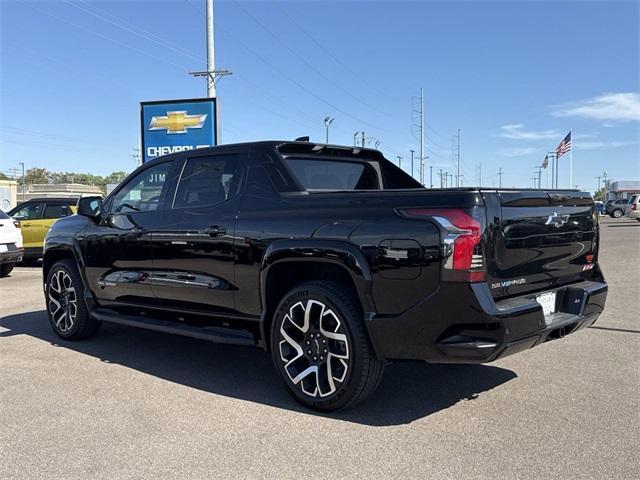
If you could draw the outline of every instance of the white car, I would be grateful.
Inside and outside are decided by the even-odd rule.
[[[640,194],[633,194],[629,199],[626,210],[626,216],[640,221]]]
[[[15,221],[0,209],[0,277],[5,277],[13,270],[15,263],[22,260],[23,252],[23,240],[21,231],[17,226],[18,222]]]

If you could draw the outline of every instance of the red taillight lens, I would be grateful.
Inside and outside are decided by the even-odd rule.
[[[635,211],[637,207],[638,206],[634,203],[633,203],[630,208],[633,211]]]
[[[445,268],[468,271],[470,274],[468,279],[474,281],[480,281],[484,279],[484,266],[483,257],[476,247],[480,244],[482,236],[482,229],[480,221],[471,214],[469,210],[450,208],[441,208],[439,209],[409,209],[401,211],[405,216],[413,218],[430,217],[446,229],[448,234],[445,243],[450,242],[453,247],[451,254],[452,262],[447,261]]]

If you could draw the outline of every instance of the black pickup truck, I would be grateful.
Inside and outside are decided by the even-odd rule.
[[[325,411],[347,407],[369,396],[379,383],[385,365],[398,359],[445,363],[485,363],[564,336],[594,323],[604,308],[608,288],[598,265],[598,213],[590,196],[585,192],[464,188],[454,189],[426,189],[375,150],[300,142],[270,141],[208,148],[161,157],[138,168],[105,199],[84,198],[79,201],[78,214],[55,222],[46,239],[43,268],[47,309],[52,328],[62,339],[77,340],[90,336],[106,321],[237,345],[257,346],[271,352],[275,366],[291,393],[306,406]]]

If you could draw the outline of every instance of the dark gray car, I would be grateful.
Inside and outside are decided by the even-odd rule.
[[[605,208],[605,212],[613,218],[620,218],[625,214],[626,207],[628,200],[626,199],[620,199],[618,200],[612,200],[608,201]]]

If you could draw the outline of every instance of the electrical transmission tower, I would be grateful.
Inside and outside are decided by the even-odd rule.
[[[456,187],[460,187],[460,129],[458,129],[458,133],[454,135],[451,141],[451,160],[456,167],[457,172],[455,176],[456,180]]]
[[[412,97],[412,129],[417,129],[417,132],[413,131],[415,136],[416,132],[420,142],[419,149],[419,181],[424,187],[424,162],[425,158],[424,151],[425,144],[424,137],[424,95],[423,88],[420,88],[420,97]]]

